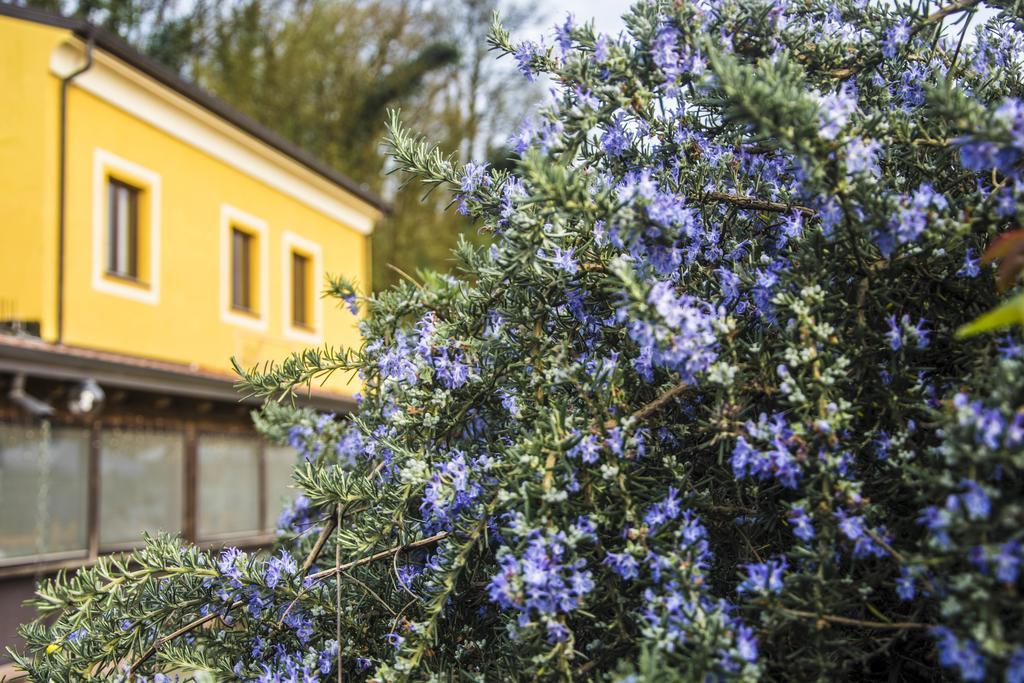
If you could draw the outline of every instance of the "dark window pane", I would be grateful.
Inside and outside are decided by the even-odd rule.
[[[309,290],[308,282],[309,274],[309,258],[300,254],[293,252],[292,257],[292,321],[294,325],[306,326],[310,325],[308,300]]]
[[[253,310],[252,291],[252,267],[251,262],[253,237],[242,230],[232,229],[232,304],[234,308],[249,311]]]
[[[109,429],[102,432],[101,460],[100,542],[103,546],[141,544],[143,531],[154,533],[161,531],[176,533],[181,532],[183,503],[183,462],[184,440],[181,433],[133,430]]]
[[[134,278],[139,278],[138,233],[139,229],[138,202],[139,190],[117,180],[110,179],[108,183],[108,241],[109,245],[108,264],[108,271],[117,275]]]
[[[86,429],[68,428],[52,428],[45,424],[37,426],[0,424],[0,559],[87,549],[87,509],[89,433]]]
[[[259,476],[260,444],[255,439],[235,436],[203,435],[198,440],[197,505],[197,531],[200,538],[208,538],[220,536],[258,533],[262,526],[259,517],[260,480]]]

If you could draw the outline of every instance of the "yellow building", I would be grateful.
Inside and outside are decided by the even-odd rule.
[[[318,296],[326,273],[340,273],[359,283],[369,283],[369,236],[386,207],[382,201],[250,119],[88,23],[0,3],[0,341],[0,651],[25,613],[14,607],[41,573],[88,563],[101,553],[136,545],[142,530],[166,529],[194,542],[259,544],[269,540],[292,456],[258,441],[232,387],[229,357],[249,366],[319,344],[358,345],[357,317]],[[338,380],[309,399],[319,409],[344,411],[351,405],[353,388]],[[88,405],[98,387],[105,399],[101,413]]]

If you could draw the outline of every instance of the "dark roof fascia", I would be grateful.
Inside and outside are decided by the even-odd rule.
[[[262,401],[258,399],[243,399],[230,378],[150,367],[142,367],[113,360],[81,357],[61,352],[60,347],[46,348],[0,345],[0,373],[23,373],[27,376],[66,381],[81,381],[92,378],[102,386],[144,391],[161,395],[166,394],[258,406]],[[347,413],[355,409],[356,405],[352,398],[327,396],[320,392],[308,395],[299,392],[296,397],[296,403],[321,411]]]
[[[186,80],[170,69],[142,53],[114,34],[79,18],[61,16],[33,8],[17,6],[6,2],[0,2],[0,15],[70,30],[83,39],[92,38],[98,47],[240,129],[334,184],[344,189],[384,213],[391,213],[392,209],[388,202],[327,165],[293,143],[192,83]]]

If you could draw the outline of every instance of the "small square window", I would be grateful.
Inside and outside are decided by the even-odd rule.
[[[232,272],[231,277],[232,307],[237,310],[251,314],[256,308],[253,293],[254,272],[253,265],[254,261],[253,256],[255,239],[253,235],[234,226],[232,230]]]
[[[139,252],[140,236],[139,219],[140,189],[111,177],[108,181],[108,249],[107,272],[118,277],[135,280],[140,280],[140,257]]]

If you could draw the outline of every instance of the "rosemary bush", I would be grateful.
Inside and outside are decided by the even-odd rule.
[[[1024,679],[1024,603],[1019,596],[1024,518],[1024,363],[1017,335],[955,340],[955,330],[997,302],[992,274],[977,258],[994,235],[1015,223],[1023,200],[1022,5],[1006,1],[971,29],[978,4],[715,0],[699,3],[643,0],[627,16],[628,32],[613,38],[567,19],[549,44],[516,43],[496,24],[490,41],[531,79],[546,74],[553,84],[551,101],[511,139],[518,159],[513,172],[455,163],[392,120],[388,142],[398,166],[414,178],[455,191],[459,208],[495,237],[491,248],[461,245],[456,276],[427,273],[368,298],[339,278],[329,292],[366,312],[361,349],[314,349],[271,367],[241,372],[250,392],[278,399],[331,372],[358,373],[363,389],[358,415],[318,416],[271,402],[257,420],[264,431],[296,446],[303,456],[294,476],[304,496],[282,515],[279,545],[270,556],[188,549],[171,538],[152,539],[145,550],[41,584],[35,605],[53,618],[24,627],[29,650],[17,659],[39,681],[169,673],[266,680],[498,680],[522,678],[626,680]]]

